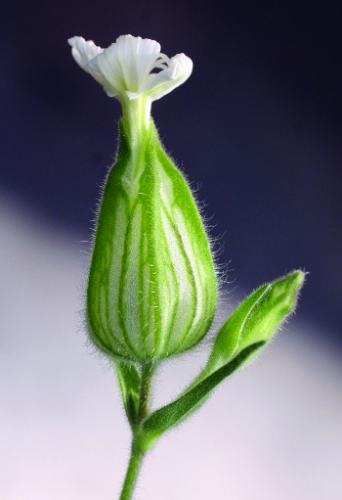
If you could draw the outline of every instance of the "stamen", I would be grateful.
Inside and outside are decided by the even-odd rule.
[[[162,53],[161,53],[156,60],[156,61],[152,70],[151,73],[155,71],[154,70],[158,69],[163,70],[169,67],[170,59],[169,57]]]

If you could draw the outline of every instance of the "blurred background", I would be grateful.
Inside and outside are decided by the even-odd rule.
[[[0,49],[2,62],[1,93],[0,235],[1,261],[0,310],[3,326],[0,338],[0,498],[7,500],[115,499],[120,488],[129,449],[129,437],[112,368],[87,346],[82,317],[84,288],[89,256],[89,243],[101,185],[115,154],[119,104],[105,95],[100,86],[77,67],[65,40],[79,34],[105,47],[121,34],[130,33],[159,40],[166,55],[184,52],[194,60],[194,73],[187,83],[154,105],[153,113],[166,148],[189,178],[209,218],[210,232],[220,250],[219,262],[226,265],[226,295],[220,315],[224,319],[243,296],[258,285],[298,267],[310,272],[296,318],[288,325],[262,358],[222,387],[196,417],[160,443],[148,459],[137,494],[137,499],[205,499],[209,497],[239,500],[337,500],[342,498],[341,470],[342,464],[341,318],[342,268],[340,263],[342,236],[342,76],[341,45],[342,13],[340,7],[275,4],[271,6],[224,3],[130,1],[8,3],[4,10]],[[168,364],[160,374],[156,391],[156,406],[179,391],[205,360],[209,347],[208,342],[196,353]]]

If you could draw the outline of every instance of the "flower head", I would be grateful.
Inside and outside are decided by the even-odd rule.
[[[149,97],[152,102],[162,97],[184,82],[190,76],[193,66],[192,60],[182,53],[170,58],[161,52],[160,44],[156,41],[130,35],[121,35],[115,42],[105,49],[96,46],[93,41],[86,41],[83,37],[77,36],[72,37],[68,41],[72,49],[72,54],[79,66],[91,75],[99,82],[110,97],[116,97],[120,100],[126,99],[134,100],[144,95]]]

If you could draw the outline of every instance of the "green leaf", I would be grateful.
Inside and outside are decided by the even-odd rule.
[[[228,362],[250,344],[261,341],[268,342],[286,318],[295,311],[299,292],[304,283],[305,275],[302,271],[295,271],[277,280],[262,286],[249,296],[236,310],[218,333],[211,355],[206,366],[195,382],[196,384]]]
[[[123,399],[126,414],[132,429],[136,425],[139,405],[139,400],[141,384],[141,376],[134,364],[123,362],[118,362],[116,365],[119,382]]]
[[[205,400],[217,385],[236,370],[254,353],[265,343],[263,342],[257,342],[245,348],[232,360],[199,383],[176,400],[156,411],[144,421],[136,436],[136,444],[142,451],[146,451],[151,448],[157,439],[167,431],[181,422],[195,410],[199,407],[200,403]]]

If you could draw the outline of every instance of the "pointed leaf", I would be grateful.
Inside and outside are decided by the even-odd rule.
[[[263,285],[248,297],[237,309],[218,333],[211,355],[207,364],[203,371],[195,382],[197,383],[216,370],[225,364],[250,344],[260,341],[267,343],[277,330],[282,323],[295,309],[299,292],[304,282],[305,274],[301,271],[295,271],[269,284]]]

